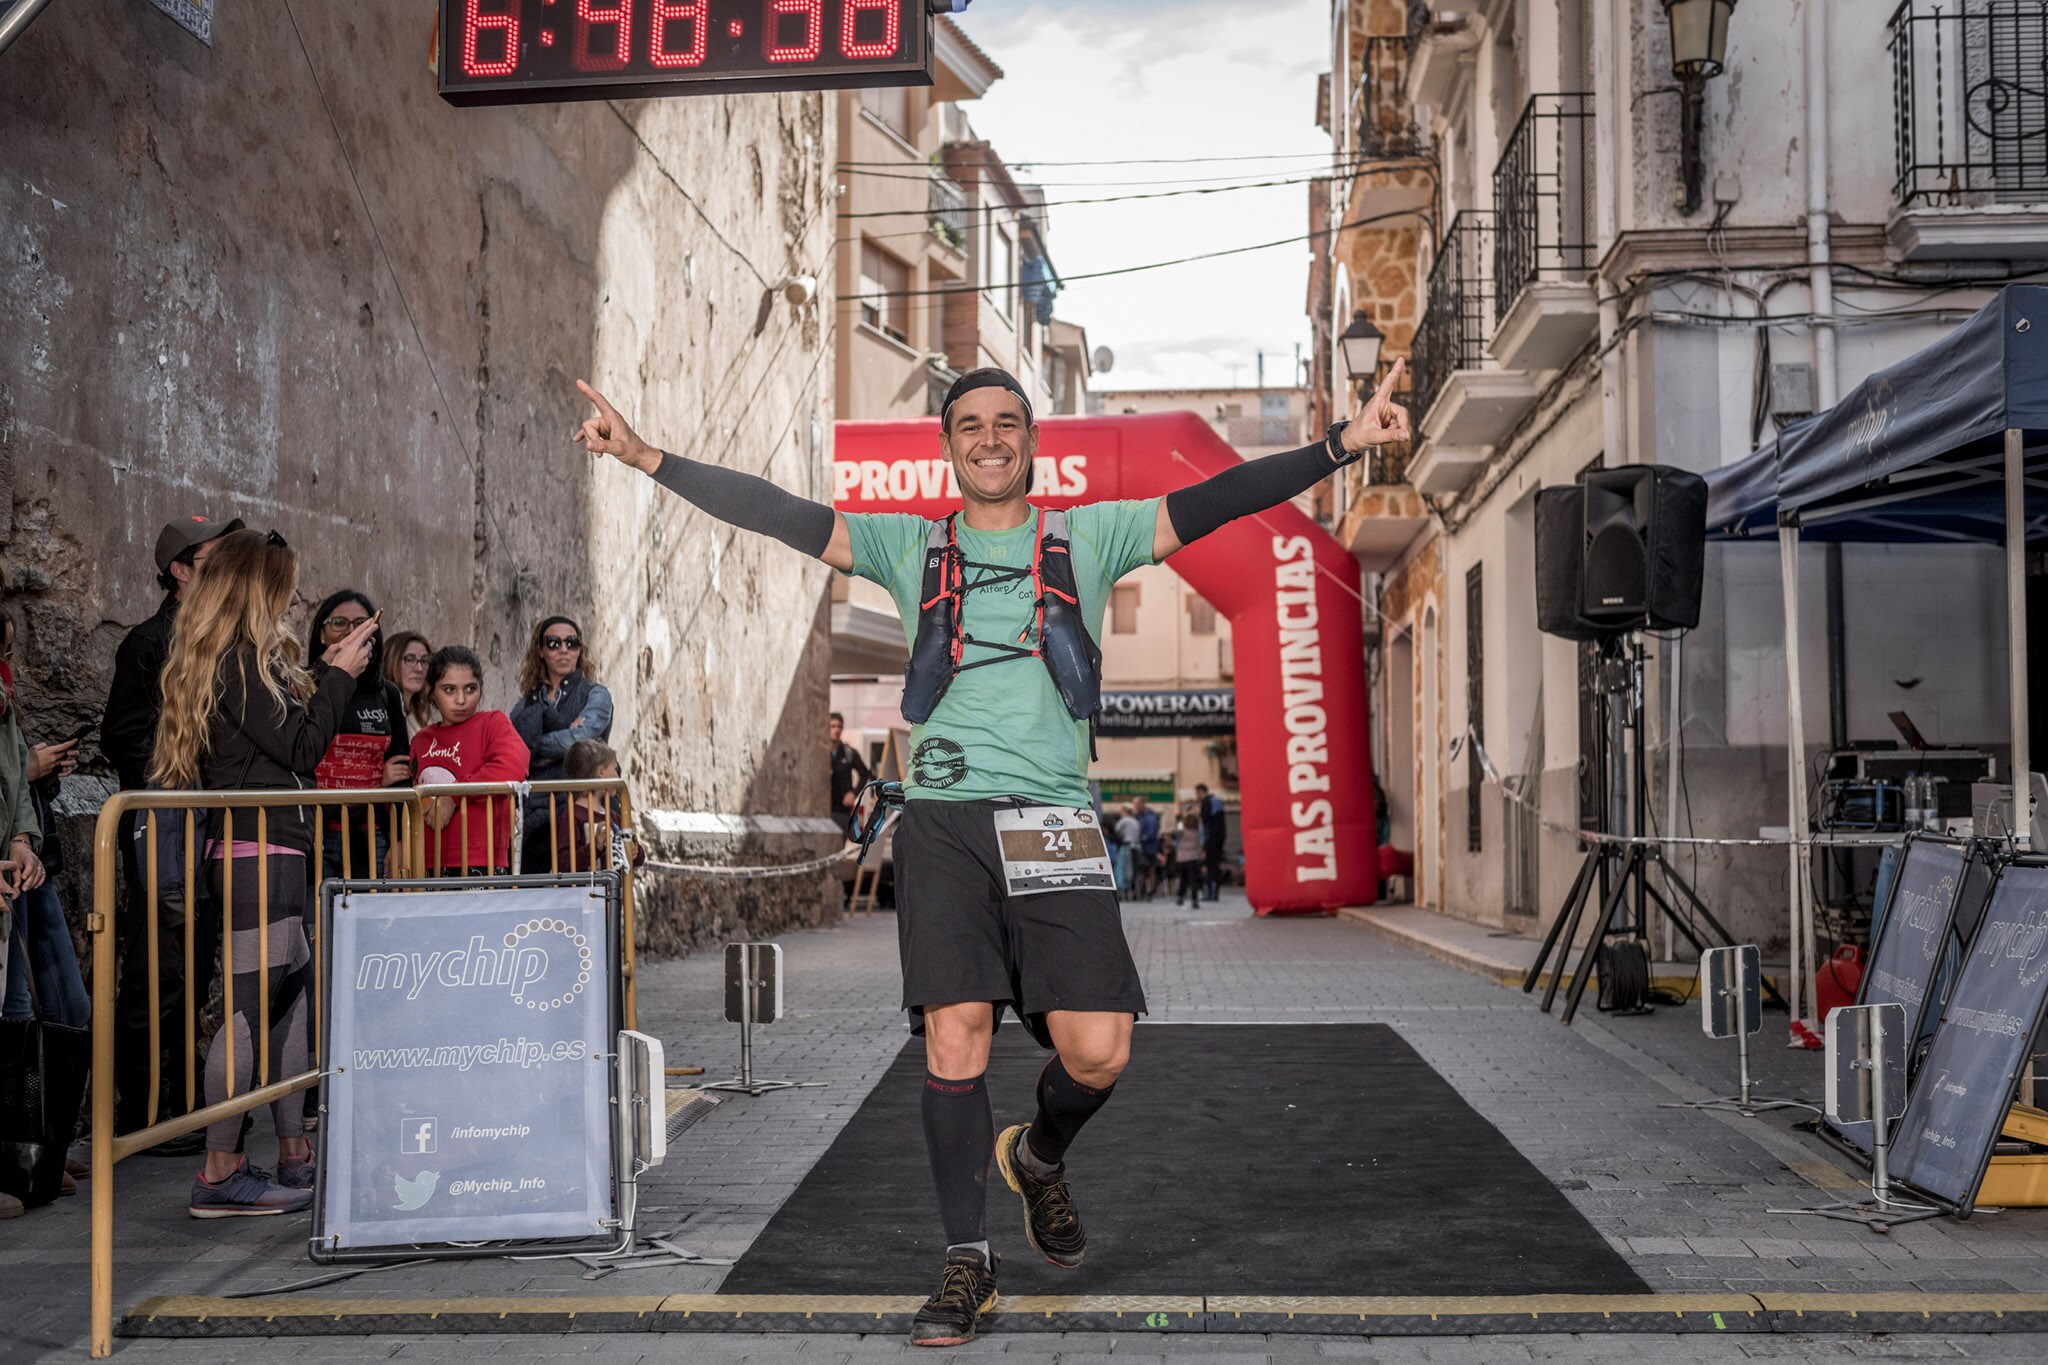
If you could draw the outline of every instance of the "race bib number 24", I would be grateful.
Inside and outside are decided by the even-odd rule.
[[[1028,895],[1078,889],[1114,890],[1115,883],[1103,834],[1092,809],[1055,806],[1025,806],[998,809],[993,816],[1009,895]]]

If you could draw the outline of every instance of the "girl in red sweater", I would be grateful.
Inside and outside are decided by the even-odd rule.
[[[441,723],[424,726],[411,738],[411,756],[419,785],[523,781],[527,777],[530,753],[503,711],[481,709],[481,664],[465,646],[446,646],[434,653],[428,665],[426,691]],[[508,871],[513,843],[518,834],[509,797],[450,798],[429,796],[425,800],[425,864],[433,875],[493,876]]]

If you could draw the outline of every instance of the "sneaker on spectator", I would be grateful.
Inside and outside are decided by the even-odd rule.
[[[309,1190],[313,1187],[315,1174],[315,1163],[310,1155],[304,1159],[296,1160],[280,1157],[275,1184],[288,1189],[299,1190]]]
[[[219,1183],[207,1181],[202,1172],[193,1182],[188,1210],[192,1217],[202,1219],[272,1215],[301,1211],[311,1204],[311,1190],[290,1189],[269,1182],[254,1173],[245,1162]]]

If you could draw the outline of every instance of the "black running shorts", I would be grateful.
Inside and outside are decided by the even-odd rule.
[[[1054,1010],[1145,1013],[1145,1000],[1125,934],[1115,892],[1097,889],[1066,890],[1012,897],[1006,893],[993,817],[998,808],[1018,803],[1006,800],[954,801],[913,800],[906,803],[893,842],[895,893],[906,1008],[918,1033],[925,1006],[986,1000],[1016,1012],[1042,1046],[1051,1046],[1043,1015]]]

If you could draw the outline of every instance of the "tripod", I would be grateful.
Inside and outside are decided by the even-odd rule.
[[[1533,992],[1555,950],[1558,968],[1545,987],[1540,1007],[1547,1013],[1552,1009],[1585,910],[1598,888],[1599,914],[1575,971],[1561,1020],[1571,1024],[1603,945],[1612,937],[1647,938],[1648,905],[1653,901],[1697,953],[1710,947],[1697,926],[1704,923],[1720,946],[1735,942],[1657,844],[1601,840],[1587,849],[1571,889],[1522,985],[1525,994]],[[1643,698],[1644,650],[1639,633],[1601,639],[1598,684],[1602,722],[1597,748],[1606,781],[1598,806],[1598,832],[1641,836],[1648,827],[1647,749]],[[1610,829],[1626,788],[1630,821],[1621,832]],[[1782,1006],[1782,996],[1765,980],[1763,990]],[[1690,916],[1679,914],[1673,901],[1683,902]],[[1662,889],[1648,875],[1653,868],[1659,873]]]

